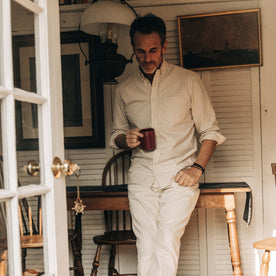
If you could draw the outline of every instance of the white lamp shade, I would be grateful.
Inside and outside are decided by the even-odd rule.
[[[110,1],[100,1],[95,3],[94,3],[86,9],[82,15],[81,20],[80,29],[85,32],[94,35],[98,35],[99,27],[99,23],[112,23],[126,25],[130,25],[136,17],[134,13],[128,6],[118,2]]]

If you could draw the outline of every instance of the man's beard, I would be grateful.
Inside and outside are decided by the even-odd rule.
[[[150,62],[143,62],[141,68],[142,66],[142,69],[145,73],[150,74],[155,72],[157,68],[156,62],[152,61]]]

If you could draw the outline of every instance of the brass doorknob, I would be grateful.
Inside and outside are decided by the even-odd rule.
[[[73,173],[77,174],[80,173],[80,167],[76,164],[73,163],[70,159],[66,160],[62,163],[59,157],[55,157],[53,160],[52,167],[52,171],[55,177],[58,178],[59,178],[61,174],[68,175],[72,175]]]
[[[38,162],[34,160],[29,160],[27,164],[27,173],[32,176],[36,176],[37,174],[40,170],[40,166]]]

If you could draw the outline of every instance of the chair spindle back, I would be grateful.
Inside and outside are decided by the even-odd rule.
[[[115,190],[117,185],[127,185],[127,181],[128,177],[127,175],[130,164],[131,155],[131,151],[122,151],[113,156],[108,162],[105,167],[103,171],[102,178],[102,186],[114,186]],[[106,229],[107,232],[115,230],[127,230],[131,229],[131,221],[129,211],[121,210],[117,210],[115,211],[105,211],[104,213]]]

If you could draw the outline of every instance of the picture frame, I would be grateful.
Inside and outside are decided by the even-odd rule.
[[[84,33],[80,31],[61,32],[61,53],[62,75],[63,105],[64,137],[64,141],[65,149],[86,148],[105,148],[103,85],[97,76],[95,70],[89,60],[92,60],[97,46],[99,42],[98,37]],[[15,86],[25,90],[35,92],[36,88],[35,72],[34,35],[19,35],[13,37],[14,72]],[[29,103],[16,101],[17,150],[38,150],[37,106]]]
[[[203,70],[249,66],[258,66],[262,65],[261,31],[260,22],[260,9],[251,9],[249,10],[243,10],[222,12],[205,14],[178,16],[177,18],[180,55],[180,63],[182,67],[193,70]]]

